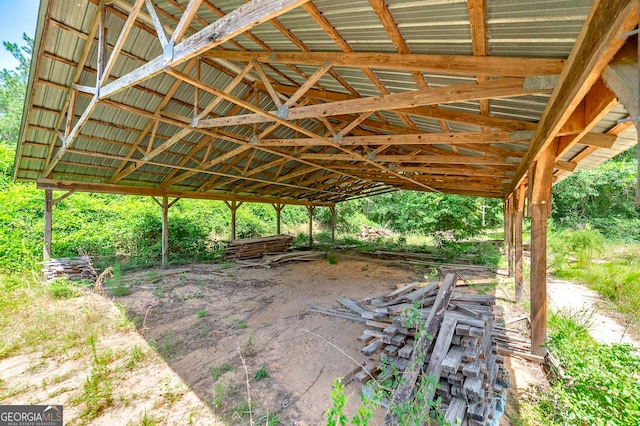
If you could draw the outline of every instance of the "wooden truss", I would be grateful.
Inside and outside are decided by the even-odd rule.
[[[613,36],[635,25],[628,1],[618,1],[610,8],[596,2],[595,8],[607,9],[590,16],[573,55],[567,59],[488,56],[485,0],[469,0],[468,7],[473,55],[433,55],[412,53],[391,12],[382,0],[369,0],[370,5],[397,52],[357,52],[311,0],[253,0],[227,13],[208,0],[171,0],[162,8],[151,0],[91,0],[94,16],[88,31],[76,29],[48,11],[45,33],[53,28],[77,36],[82,46],[74,60],[41,47],[39,57],[74,68],[69,86],[36,72],[35,87],[64,92],[64,106],[58,110],[33,105],[31,110],[57,115],[55,127],[28,125],[28,129],[49,134],[45,156],[33,159],[41,165],[42,187],[51,188],[54,182],[80,190],[82,186],[135,194],[135,186],[154,187],[154,195],[192,192],[195,198],[331,205],[343,200],[398,188],[504,198],[526,180],[530,166],[553,140],[557,140],[553,176],[574,169],[581,156],[565,162],[560,158],[579,142],[589,151],[611,147],[622,128],[610,129],[609,133],[593,132],[594,127],[617,103],[617,98],[599,79],[602,69],[625,40]],[[278,18],[293,9],[306,14],[338,47],[332,51],[314,51]],[[540,123],[491,114],[491,101],[504,98],[545,100],[552,95]],[[296,47],[297,51],[277,51],[251,31],[258,25],[267,26]],[[416,85],[408,90],[391,90],[377,74],[379,70],[407,74]],[[358,73],[378,93],[362,95],[342,70]],[[153,41],[153,55],[147,57],[131,47],[140,37]],[[456,77],[458,83],[438,86],[428,83],[430,75]],[[108,118],[124,114],[140,117],[136,126]],[[25,159],[24,148],[40,143],[26,139],[19,149]],[[478,104],[477,112],[458,107],[465,104]],[[127,138],[117,138],[112,129],[125,131]],[[258,49],[244,47],[247,40]],[[460,125],[468,131],[452,131]]]

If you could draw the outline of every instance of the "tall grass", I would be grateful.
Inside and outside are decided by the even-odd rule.
[[[586,229],[581,231],[564,231],[552,235],[549,242],[551,250],[551,262],[554,274],[558,277],[583,283],[599,293],[608,300],[622,313],[627,327],[640,325],[640,244],[613,244],[604,242],[602,236],[598,231]],[[599,254],[601,258],[595,259],[595,254]],[[570,257],[575,257],[576,261],[572,262]]]

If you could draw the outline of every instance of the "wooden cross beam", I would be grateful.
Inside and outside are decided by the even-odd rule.
[[[175,67],[231,39],[249,29],[274,17],[278,16],[307,2],[309,0],[252,0],[193,35],[189,37],[174,47],[170,60],[163,54],[112,82],[102,87],[100,94],[100,99],[104,99],[147,80],[161,73],[168,67]]]
[[[420,105],[430,105],[461,102],[489,98],[499,98],[523,96],[527,94],[544,93],[550,92],[552,89],[546,88],[528,90],[523,87],[524,79],[520,78],[506,78],[479,83],[468,83],[432,89],[412,91],[385,95],[375,97],[354,99],[316,105],[312,105],[289,109],[286,120],[293,120],[305,118],[324,117],[341,114],[353,114],[371,111],[392,110]],[[277,121],[276,117],[277,111],[272,111],[267,114],[258,113],[228,117],[215,118],[201,121],[197,127],[209,128]],[[168,70],[172,75],[176,76],[176,70]]]
[[[404,145],[457,144],[488,144],[498,142],[506,142],[510,143],[521,142],[529,142],[530,134],[507,132],[461,132],[459,133],[427,133],[392,135],[350,136],[342,138],[339,143],[344,146],[373,145]],[[266,139],[258,140],[258,146],[333,146],[323,139],[305,138],[296,138],[294,139]]]
[[[203,57],[247,62],[254,59],[259,62],[272,64],[321,65],[328,61],[332,66],[382,69],[439,73],[461,75],[476,75],[520,77],[561,74],[565,60],[555,59],[484,56],[409,54],[396,53],[314,52],[251,52],[212,50],[205,53]]]

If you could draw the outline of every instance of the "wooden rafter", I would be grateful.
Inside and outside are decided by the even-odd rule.
[[[427,54],[360,53],[312,52],[303,53],[293,52],[242,52],[226,50],[213,50],[203,54],[204,57],[248,62],[254,59],[262,63],[287,65],[291,64],[320,65],[328,63],[334,66],[359,68],[363,67],[414,72],[428,72],[458,75],[470,75],[522,77],[561,74],[565,61],[558,59],[506,57],[494,56],[431,55]]]
[[[106,98],[128,88],[141,83],[159,74],[167,67],[174,67],[227,41],[251,27],[284,13],[307,2],[309,0],[276,0],[264,1],[254,0],[244,5],[195,34],[175,46],[170,62],[162,55],[150,61],[146,64],[126,74],[115,81],[104,86],[100,93],[100,99]]]
[[[371,98],[362,98],[290,109],[286,118],[288,120],[316,117],[326,117],[339,114],[352,114],[380,110],[393,110],[420,105],[428,105],[460,102],[488,98],[514,97],[529,94],[550,92],[545,88],[530,90],[523,89],[524,80],[519,78],[504,78],[506,79],[491,80],[481,84],[467,83],[435,89],[423,90],[384,95]],[[200,121],[199,127],[204,128],[222,127],[232,125],[259,123],[274,121],[271,117],[278,113],[274,111],[267,116],[257,113],[232,117],[224,117]],[[176,74],[175,70],[170,72]]]

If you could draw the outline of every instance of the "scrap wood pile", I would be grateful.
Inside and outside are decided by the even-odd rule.
[[[324,255],[322,252],[314,251],[296,251],[292,252],[269,255],[265,255],[257,259],[239,259],[234,262],[240,267],[260,267],[268,269],[272,267],[280,265],[284,263],[296,261],[307,261],[316,259]]]
[[[232,260],[243,259],[258,258],[268,253],[277,253],[286,252],[289,250],[293,237],[286,235],[276,235],[272,236],[259,238],[239,239],[229,241],[226,249],[225,258]]]
[[[455,272],[460,273],[464,271],[475,274],[478,273],[486,273],[497,269],[491,266],[473,264],[473,258],[478,256],[470,252],[464,255],[460,255],[460,257],[469,257],[469,259],[459,261],[464,263],[444,263],[443,259],[440,255],[433,253],[424,253],[404,252],[379,250],[372,253],[373,254],[387,259],[391,258],[400,259],[410,264],[420,266],[436,268],[443,276],[450,272]]]
[[[358,231],[358,238],[365,240],[374,240],[378,238],[384,237],[388,237],[392,235],[392,232],[387,230],[376,228],[370,226],[364,225],[362,230]]]
[[[362,300],[340,299],[340,303],[344,308],[336,309],[324,308],[317,305],[309,305],[312,311],[364,323],[368,327],[358,339],[365,345],[360,352],[367,358],[362,369],[353,375],[354,379],[363,383],[372,379],[385,380],[392,370],[385,366],[392,365],[403,377],[392,396],[391,407],[411,402],[415,395],[415,389],[423,373],[427,377],[438,377],[439,387],[427,386],[425,400],[434,400],[441,396],[441,409],[449,423],[473,426],[492,424],[496,405],[501,402],[508,383],[508,374],[503,365],[503,359],[497,352],[494,323],[494,296],[455,292],[456,274],[448,274],[442,283],[413,283],[381,296]],[[385,419],[385,424],[399,424],[391,408]],[[421,332],[417,333],[416,324],[420,325]]]
[[[43,271],[45,282],[49,283],[56,278],[63,277],[67,277],[72,280],[83,280],[81,279],[96,280],[97,274],[89,256],[80,256],[82,257],[70,258],[66,258],[50,259],[43,262]]]

